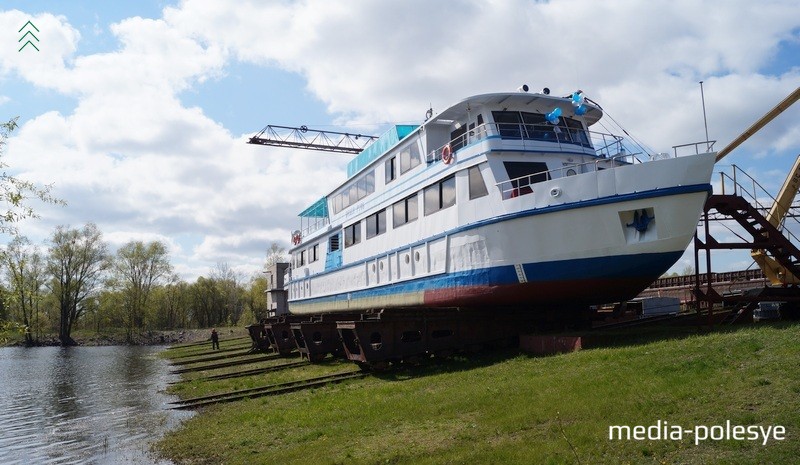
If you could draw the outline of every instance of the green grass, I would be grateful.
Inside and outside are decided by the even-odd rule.
[[[570,463],[594,464],[599,463],[728,463],[793,463],[800,454],[800,325],[776,324],[752,326],[726,332],[645,340],[551,357],[535,357],[506,351],[464,358],[304,392],[256,399],[206,408],[156,445],[160,453],[178,463],[251,464],[255,463],[380,464],[495,463],[499,464]],[[752,441],[706,441],[696,446],[690,436],[681,441],[609,441],[609,425],[652,425],[660,420],[685,427],[723,425],[729,419],[733,425],[784,425],[787,439],[763,444]],[[332,363],[237,383],[269,384],[280,377],[309,377],[343,367]],[[197,391],[223,390],[233,386],[196,381],[175,387],[182,396],[194,396]]]

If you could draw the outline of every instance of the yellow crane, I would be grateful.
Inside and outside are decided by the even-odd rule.
[[[790,209],[793,201],[800,188],[800,154],[796,159],[788,176],[785,180],[772,206],[766,216],[767,221],[777,228],[779,228]],[[800,284],[800,277],[796,276],[773,258],[766,254],[765,250],[759,249],[752,249],[751,256],[756,263],[763,271],[765,275],[773,285]]]
[[[789,210],[794,199],[800,188],[800,156],[798,156],[766,217],[775,228],[779,228]],[[769,111],[724,148],[717,153],[716,161],[718,162],[772,120],[800,99],[800,87],[798,87],[782,101]],[[800,277],[796,276],[770,256],[762,249],[752,249],[751,256],[773,285],[800,284]]]

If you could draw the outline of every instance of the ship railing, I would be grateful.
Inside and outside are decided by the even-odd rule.
[[[304,238],[318,230],[325,227],[330,223],[330,219],[327,217],[310,217],[308,218],[301,218],[301,229],[300,227],[301,238]]]
[[[499,190],[503,200],[505,200],[533,193],[534,189],[533,185],[544,181],[586,173],[626,166],[637,163],[641,163],[638,157],[641,153],[629,154],[624,152],[615,156],[606,158],[601,158],[584,163],[567,165],[559,168],[534,173],[497,183],[496,186]]]
[[[741,168],[734,164],[729,167],[728,171],[723,170],[719,171],[720,177],[720,183],[719,187],[722,195],[729,194],[738,195],[746,200],[757,209],[760,213],[766,217],[771,207],[777,201],[775,197],[754,178]],[[789,227],[796,230],[800,222],[796,210],[793,205],[790,209],[789,214],[785,215],[778,227],[778,228],[791,242],[796,244],[800,242],[796,235],[791,232]]]
[[[688,152],[692,152],[696,155],[701,153],[705,153],[712,152],[716,141],[700,141],[696,142],[673,146],[674,157],[679,157],[679,150],[683,153]]]
[[[528,149],[543,150],[542,143],[556,143],[556,152],[570,152],[581,151],[601,157],[607,158],[622,153],[633,153],[625,138],[621,136],[605,133],[549,124],[528,124],[486,123],[479,126],[472,128],[426,155],[428,164],[441,160],[443,151],[448,150],[453,154],[465,147],[489,139],[498,137],[504,140],[520,141],[520,149],[524,150]]]

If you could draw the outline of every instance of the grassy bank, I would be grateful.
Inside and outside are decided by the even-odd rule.
[[[256,463],[406,463],[410,464],[473,463],[523,464],[538,463],[732,463],[793,463],[800,454],[800,325],[777,324],[752,326],[724,332],[652,341],[550,357],[534,357],[511,352],[496,353],[433,364],[407,372],[392,373],[310,391],[250,400],[208,408],[165,437],[157,446],[159,452],[177,463],[251,464]],[[609,440],[609,425],[654,425],[660,420],[686,428],[720,425],[780,425],[786,428],[785,441],[724,440],[695,443],[693,435],[685,435],[682,441],[658,440]],[[186,396],[229,389],[234,385],[196,381],[176,386],[176,392]],[[307,377],[325,370],[342,370],[344,366],[334,362],[286,376]],[[274,374],[237,380],[242,386],[277,382]],[[190,347],[168,351],[173,357]]]

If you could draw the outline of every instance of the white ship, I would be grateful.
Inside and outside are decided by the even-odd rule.
[[[290,313],[299,315],[407,308],[478,307],[529,309],[533,312],[555,306],[579,307],[631,299],[677,262],[694,234],[704,201],[711,192],[710,178],[715,158],[705,142],[682,147],[692,153],[648,155],[623,137],[591,130],[604,114],[600,107],[577,92],[563,98],[543,93],[511,92],[471,96],[428,119],[420,126],[394,126],[348,164],[348,180],[300,214],[302,228],[294,233],[290,272],[287,277]]]

